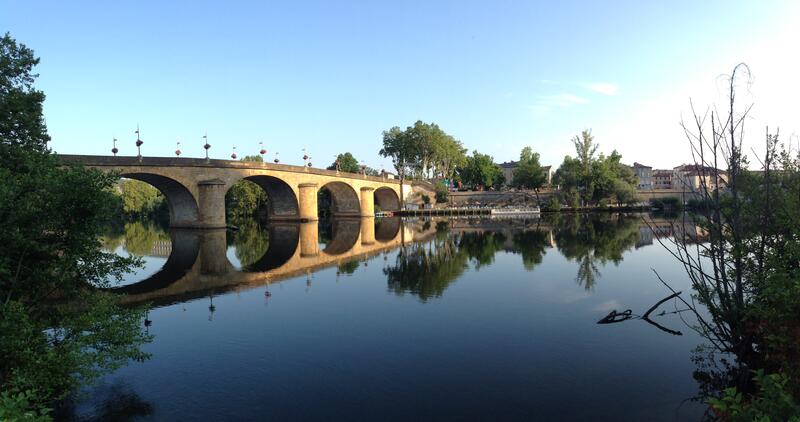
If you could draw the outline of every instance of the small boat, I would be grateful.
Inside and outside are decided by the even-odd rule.
[[[508,208],[495,208],[491,209],[491,215],[521,215],[540,214],[540,207],[524,207],[514,208],[510,207]]]
[[[380,212],[376,212],[375,215],[377,217],[391,217],[394,215],[393,212],[389,211],[378,211]]]

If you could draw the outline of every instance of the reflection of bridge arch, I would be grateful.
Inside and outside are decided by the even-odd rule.
[[[384,187],[380,187],[374,191],[374,203],[383,211],[400,210],[400,202],[398,194],[394,190],[390,188]]]
[[[299,213],[298,201],[294,191],[286,182],[276,177],[265,175],[247,176],[243,179],[253,182],[262,188],[265,192],[268,198],[268,215],[270,219],[295,218]]]
[[[299,241],[299,226],[296,224],[282,224],[269,227],[269,243],[267,249],[264,254],[259,260],[243,269],[246,272],[266,272],[280,267],[293,257],[296,251]]]
[[[198,220],[199,214],[198,205],[192,193],[181,183],[171,178],[155,174],[145,173],[122,173],[121,177],[138,180],[150,184],[161,192],[164,196],[167,202],[169,209],[171,226],[180,226]]]
[[[351,250],[358,240],[361,233],[361,225],[362,223],[360,219],[333,219],[331,222],[332,238],[326,247],[322,252],[329,255],[339,255]],[[369,220],[367,224],[371,223]]]
[[[320,189],[327,189],[331,195],[331,215],[336,216],[360,216],[360,201],[358,195],[351,185],[340,181],[334,181],[325,184]]]
[[[396,238],[397,235],[401,228],[401,222],[399,217],[395,217],[391,218],[381,218],[376,220],[375,225],[376,225],[375,232],[375,240],[385,243],[391,241]]]
[[[128,294],[137,294],[165,288],[177,280],[185,276],[191,269],[195,263],[199,254],[201,240],[197,231],[189,230],[171,230],[170,234],[172,245],[170,254],[166,262],[159,271],[144,280],[131,284],[111,289],[116,292]]]

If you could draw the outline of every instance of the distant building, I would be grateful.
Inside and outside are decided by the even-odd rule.
[[[640,190],[649,190],[653,189],[652,172],[652,167],[641,164],[635,161],[632,168],[634,173],[638,179],[638,184],[637,188]]]
[[[513,176],[513,171],[517,168],[519,163],[516,161],[509,162],[504,162],[498,165],[501,169],[504,176],[505,180],[504,184],[508,186],[512,184]]]
[[[505,162],[498,165],[500,167],[505,178],[505,185],[508,186],[512,185],[513,179],[513,172],[519,165],[519,161],[512,161],[508,162]],[[552,183],[552,180],[554,173],[552,166],[542,166],[542,169],[546,176],[545,185],[549,187]]]
[[[691,191],[699,190],[703,187],[710,191],[716,190],[725,186],[727,182],[727,175],[725,171],[706,166],[691,164],[684,164],[673,168],[672,184],[673,189],[677,189]]]
[[[651,181],[652,189],[672,189],[673,170],[652,170],[651,175]]]

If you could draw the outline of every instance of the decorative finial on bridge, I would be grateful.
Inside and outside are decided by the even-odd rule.
[[[116,156],[119,151],[117,147],[116,146],[117,140],[114,136],[112,143],[113,141],[113,146],[112,151],[111,149],[113,155]]]
[[[208,142],[207,137],[207,133],[202,137],[204,140],[204,144],[203,148],[205,149],[206,159],[207,160],[209,160],[208,151],[211,147],[211,146]]]
[[[263,141],[260,141],[259,143],[260,147],[260,151],[259,152],[262,157],[262,161],[263,161],[263,157],[267,152],[267,151],[263,146]]]
[[[140,148],[143,143],[143,142],[140,138],[140,133],[139,126],[137,123],[137,129],[135,132],[137,136],[136,147],[137,145],[137,156],[139,160],[140,162],[142,158]]]
[[[340,170],[340,162],[339,155],[334,155],[335,159],[334,164],[335,162],[335,169],[338,173]]]
[[[280,161],[278,157],[279,152],[275,152],[275,156],[274,163],[278,164]]]
[[[360,164],[361,173],[364,175],[366,175],[366,165],[363,160],[362,160]]]
[[[231,157],[234,161],[235,160],[237,159],[236,148],[237,147],[233,146],[233,151],[231,155]]]

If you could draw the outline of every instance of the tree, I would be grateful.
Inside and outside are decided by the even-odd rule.
[[[566,155],[562,164],[556,172],[555,180],[564,195],[570,197],[578,195],[583,204],[591,203],[596,204],[613,196],[618,192],[630,200],[630,189],[636,190],[637,179],[631,168],[621,164],[621,155],[615,150],[607,157],[600,153],[600,157],[595,157],[597,146],[590,131],[584,130],[581,135],[572,139],[577,155],[576,159]]]
[[[388,130],[383,132],[383,147],[379,152],[382,157],[391,157],[394,166],[398,174],[400,181],[401,208],[404,208],[405,198],[403,192],[407,166],[409,165],[416,156],[416,145],[412,137],[406,132],[401,131],[399,127],[395,126]]]
[[[93,170],[62,166],[45,146],[48,140],[42,112],[43,94],[33,88],[32,68],[38,62],[32,51],[6,34],[0,41],[0,194],[0,331],[0,389],[4,392],[0,401],[0,409],[21,398],[30,409],[42,409],[83,383],[124,364],[130,359],[142,360],[148,356],[139,349],[149,338],[142,329],[143,310],[123,309],[117,305],[115,297],[98,289],[109,286],[139,260],[132,258],[123,258],[103,250],[100,242],[103,224],[111,218],[117,200],[113,192],[117,177]],[[60,303],[76,306],[56,306],[55,299]]]
[[[225,197],[226,211],[235,216],[252,216],[267,205],[268,198],[265,191],[255,183],[247,180],[238,180],[228,191]],[[263,158],[259,155],[253,156],[245,156],[240,160],[246,162],[263,162]]]
[[[118,185],[122,202],[123,212],[128,215],[135,216],[145,216],[152,215],[165,205],[165,199],[159,190],[144,182],[131,179],[121,181]]]
[[[361,173],[361,169],[358,160],[349,152],[338,155],[336,161],[326,168],[329,170],[337,170],[345,172],[354,173]]]
[[[521,152],[518,167],[513,172],[512,185],[518,188],[534,190],[538,204],[539,201],[539,189],[546,183],[547,179],[546,175],[540,163],[540,154],[534,153],[530,147],[525,147]]]
[[[485,154],[482,154],[477,151],[473,151],[473,155],[467,158],[467,162],[464,168],[461,169],[460,176],[463,181],[468,184],[478,188],[497,186],[503,183],[504,179],[502,171],[498,165],[493,161],[493,157]]]

